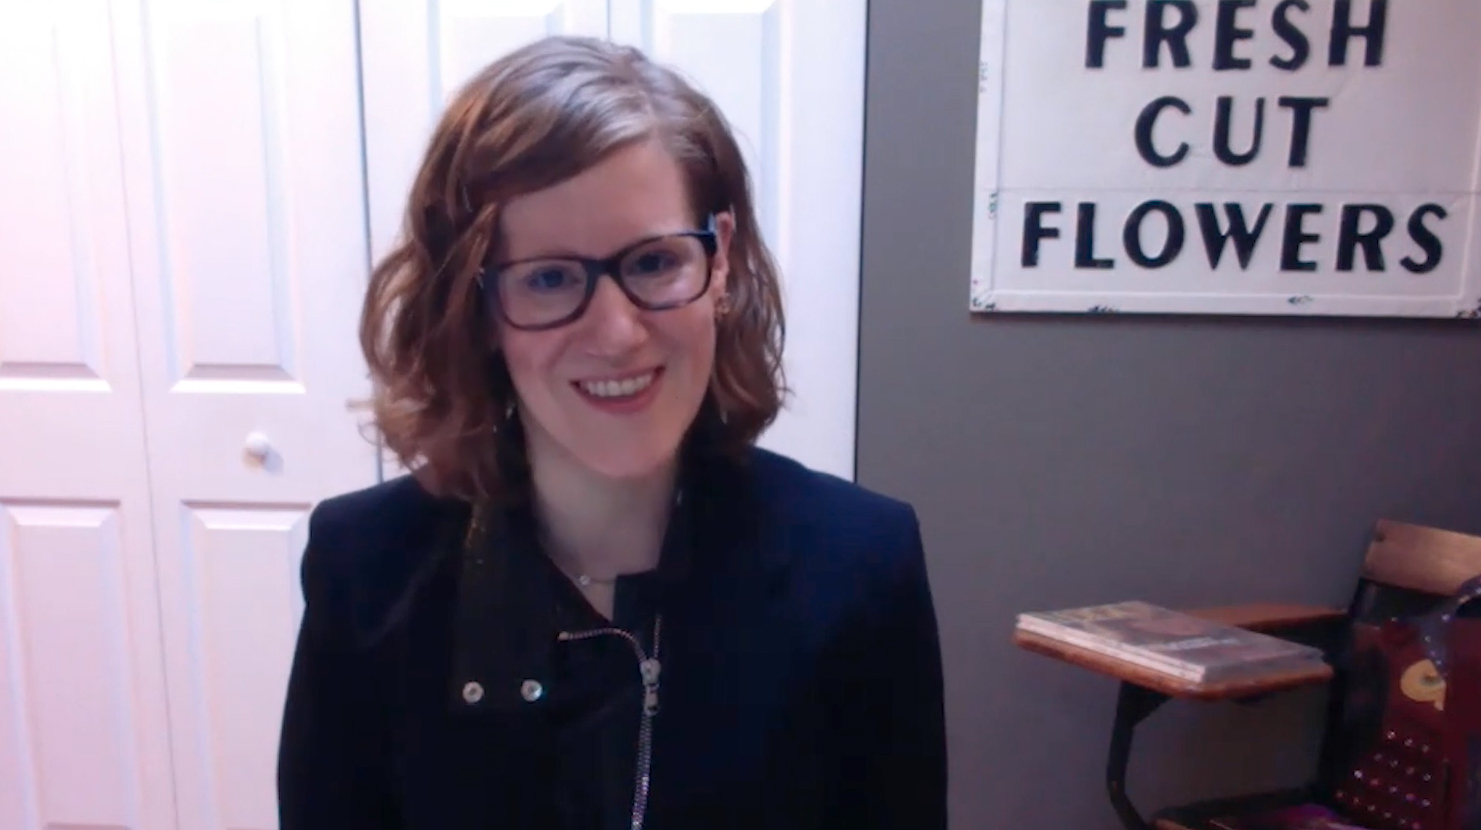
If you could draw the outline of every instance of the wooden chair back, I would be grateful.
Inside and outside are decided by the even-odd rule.
[[[1433,595],[1449,596],[1467,580],[1481,573],[1481,537],[1456,532],[1386,520],[1377,522],[1362,568],[1362,579],[1381,585]]]

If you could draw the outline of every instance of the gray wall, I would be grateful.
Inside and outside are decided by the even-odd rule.
[[[974,319],[966,313],[979,3],[974,0],[871,0],[869,30],[858,476],[863,484],[911,500],[922,517],[947,660],[953,827],[1052,830],[1116,827],[1103,787],[1104,757],[1115,692],[1113,683],[1012,648],[1008,640],[1017,611],[1138,597],[1181,606],[1269,599],[1345,603],[1371,522],[1380,515],[1481,533],[1481,334],[1463,323],[1412,321],[1021,316]],[[1320,693],[1301,693],[1251,707],[1172,704],[1149,721],[1131,767],[1131,793],[1145,808],[1255,786],[1298,782],[1312,760]]]

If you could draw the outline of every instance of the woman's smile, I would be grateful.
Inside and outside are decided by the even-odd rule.
[[[629,414],[638,412],[646,408],[659,392],[663,375],[663,366],[636,373],[628,373],[621,376],[574,381],[571,385],[582,399],[599,410],[615,414]]]

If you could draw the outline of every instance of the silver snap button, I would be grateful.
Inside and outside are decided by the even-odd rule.
[[[521,686],[521,695],[526,702],[537,702],[543,695],[544,689],[541,683],[532,679],[528,679],[523,682]]]
[[[462,695],[466,703],[471,704],[476,704],[484,697],[484,690],[480,683],[471,681],[463,686]]]

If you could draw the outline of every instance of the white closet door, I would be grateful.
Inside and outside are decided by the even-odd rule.
[[[281,708],[301,606],[297,577],[309,510],[322,497],[375,483],[376,451],[357,428],[364,415],[349,406],[369,391],[355,335],[367,269],[354,0],[114,0],[122,139],[152,487],[175,769],[182,830],[268,830],[276,826],[275,765]]]
[[[0,650],[0,827],[31,830],[49,827],[166,830],[174,825],[164,677],[162,673],[144,439],[130,291],[130,270],[107,3],[99,2],[6,3],[0,31],[0,290]]]
[[[607,35],[607,0],[361,0],[360,6],[368,183],[372,250],[377,257],[392,248],[399,233],[408,193],[433,128],[450,96],[488,63],[516,48],[550,34]]]
[[[785,363],[795,396],[761,443],[813,467],[851,479],[854,473],[866,9],[864,0],[611,0],[612,38],[638,46],[657,59],[677,66],[714,98],[739,135],[753,177],[762,229],[782,268],[788,323]]]

